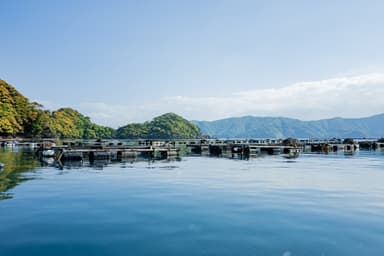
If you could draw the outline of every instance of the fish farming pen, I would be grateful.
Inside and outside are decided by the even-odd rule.
[[[166,159],[172,157],[179,157],[179,149],[171,145],[165,146],[140,146],[116,145],[103,145],[99,143],[84,143],[80,142],[74,144],[58,146],[53,146],[48,148],[44,147],[40,147],[36,152],[40,157],[51,157],[60,162],[71,161],[82,161],[88,159],[91,163],[98,160],[105,160],[118,161],[124,159],[134,159],[138,157],[154,159]]]
[[[255,157],[266,155],[280,155],[286,158],[297,158],[300,154],[307,153],[336,153],[341,152],[347,154],[353,153],[361,149],[366,150],[384,150],[384,143],[383,139],[319,139],[297,139],[289,138],[287,139],[233,139],[229,140],[215,139],[198,139],[176,140],[149,140],[121,141],[115,140],[114,142],[106,141],[95,141],[91,142],[77,141],[69,141],[65,142],[60,146],[44,143],[38,148],[37,153],[40,157],[51,157],[58,162],[87,160],[91,163],[98,160],[119,161],[126,159],[136,159],[140,158],[151,159],[164,159],[177,158],[183,155],[219,156],[238,157],[244,158]]]
[[[178,156],[178,150],[175,148],[169,148],[147,147],[118,147],[120,148],[112,147],[106,147],[102,149],[82,148],[65,148],[59,147],[55,149],[55,159],[59,161],[78,160],[89,159],[90,163],[96,160],[120,160],[126,158],[135,158],[139,156],[146,158],[165,159],[171,156]]]

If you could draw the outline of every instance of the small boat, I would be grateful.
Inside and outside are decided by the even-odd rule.
[[[17,141],[5,141],[7,142],[3,142],[2,145],[2,146],[7,147],[15,147],[19,144],[18,143]]]
[[[293,148],[287,148],[283,150],[283,152],[282,156],[287,159],[294,159],[298,157],[299,157],[300,151],[299,149]]]
[[[54,157],[55,153],[56,152],[52,149],[46,149],[42,151],[42,156],[45,157]]]
[[[5,165],[4,164],[0,162],[0,172],[4,167]]]

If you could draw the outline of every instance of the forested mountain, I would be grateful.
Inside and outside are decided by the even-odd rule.
[[[44,137],[75,138],[82,138],[86,139],[97,138],[125,138],[134,139],[138,138],[159,139],[176,139],[197,138],[201,137],[200,129],[197,126],[178,115],[172,113],[168,113],[155,118],[151,121],[140,124],[136,123],[130,124],[120,128],[117,131],[112,128],[97,125],[91,122],[90,118],[83,115],[74,109],[68,108],[62,108],[58,110],[52,111],[42,109],[42,105],[35,102],[31,102],[12,86],[4,81],[0,79],[0,136]]]
[[[28,128],[28,124],[36,120],[37,116],[37,111],[40,106],[36,103],[31,103],[13,87],[2,80],[0,80],[0,134],[12,134],[23,133],[26,128]]]
[[[77,111],[73,109],[69,108],[63,108],[52,112],[50,120],[51,120],[49,127],[51,128],[55,136],[68,138],[110,138],[114,137],[115,132],[113,128],[101,126],[95,124],[90,121],[90,118],[83,115]]]
[[[250,116],[224,119],[215,121],[197,121],[191,122],[173,113],[168,113],[155,118],[151,121],[140,123],[132,123],[115,130],[109,127],[100,126],[91,122],[90,118],[71,108],[63,108],[54,111],[44,110],[39,103],[31,102],[13,87],[0,79],[0,136],[47,137],[74,138],[120,138],[135,139],[139,138],[156,139],[178,139],[201,138],[203,134],[219,138],[285,138],[289,137],[302,138],[327,138],[336,137],[340,138],[353,137],[384,137],[384,114],[365,118],[353,119],[336,118],[313,121],[308,121],[279,117],[256,117]]]
[[[119,138],[136,139],[140,138],[157,139],[179,139],[200,138],[201,134],[200,130],[197,126],[180,116],[176,114],[172,113],[168,113],[157,117],[152,120],[153,121],[142,123],[133,123],[119,128],[116,132],[116,137]]]
[[[294,119],[279,117],[258,117],[248,116],[235,118],[231,118],[214,121],[194,121],[195,124],[199,126],[202,132],[212,137],[225,138],[285,138],[289,137],[302,138],[330,138],[334,137],[343,138],[352,137],[356,138],[371,137],[384,137],[384,114],[364,118],[350,119],[340,118],[336,118],[313,121],[303,121]]]
[[[91,122],[89,118],[70,108],[63,108],[56,111],[43,110],[41,105],[35,102],[31,102],[13,87],[4,81],[0,79],[0,136],[13,136],[36,137],[50,137],[73,138],[110,138],[114,136],[114,129],[97,125]]]

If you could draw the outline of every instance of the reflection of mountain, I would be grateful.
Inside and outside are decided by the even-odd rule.
[[[350,119],[342,118],[336,118],[313,121],[303,121],[294,119],[279,117],[258,117],[248,116],[236,118],[231,118],[214,121],[194,121],[194,123],[200,127],[202,133],[213,137],[224,138],[285,138],[289,137],[302,138],[330,138],[334,137],[343,138],[351,137],[355,138],[366,137],[373,137],[377,138],[384,137],[384,131],[382,128],[384,125],[384,114],[363,118]]]
[[[5,164],[4,170],[0,173],[0,199],[6,199],[11,197],[11,195],[5,192],[22,182],[30,179],[23,176],[22,173],[26,171],[32,170],[36,167],[37,163],[33,157],[33,152],[28,152],[21,150],[18,151],[13,148],[7,149],[0,149],[0,162]]]

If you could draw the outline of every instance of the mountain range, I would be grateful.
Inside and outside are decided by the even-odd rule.
[[[296,119],[281,117],[259,117],[249,116],[229,118],[213,121],[192,121],[200,128],[202,133],[217,138],[286,138],[288,137],[301,138],[377,138],[384,137],[384,114],[381,114],[363,118],[336,118],[313,121],[303,121]]]
[[[0,136],[45,137],[76,138],[90,139],[95,138],[148,138],[171,139],[201,138],[207,136],[219,138],[286,138],[290,137],[299,138],[379,138],[384,137],[384,113],[370,117],[350,119],[342,118],[336,118],[313,121],[304,121],[282,117],[258,117],[250,116],[230,118],[214,121],[189,121],[180,116],[173,113],[167,113],[142,124],[136,123],[128,124],[116,130],[112,128],[98,125],[91,122],[90,118],[71,108],[62,108],[52,111],[42,109],[42,105],[36,102],[31,102],[12,86],[0,79]]]
[[[113,138],[124,139],[136,139],[140,138],[151,139],[178,139],[201,138],[202,136],[198,127],[189,121],[180,116],[173,113],[167,113],[154,118],[153,120],[142,123],[131,123],[117,129],[98,125],[92,122],[90,118],[71,108],[62,108],[52,111],[48,110],[44,110],[42,105],[36,102],[31,102],[14,87],[3,80],[0,80],[0,138],[5,137],[5,138],[19,136],[17,137],[42,138],[63,138],[95,139],[100,138],[109,139]]]

